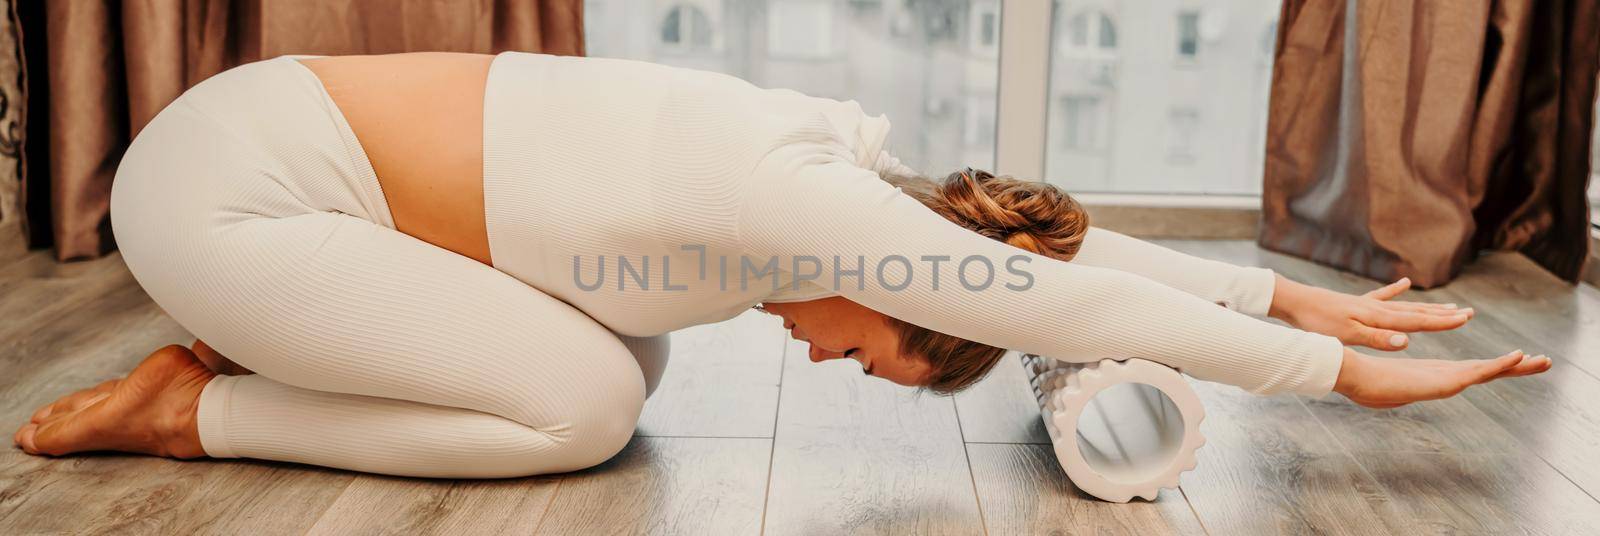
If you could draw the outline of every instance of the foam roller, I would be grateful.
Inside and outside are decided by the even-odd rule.
[[[1021,357],[1057,457],[1068,478],[1084,492],[1109,502],[1124,503],[1136,496],[1155,501],[1160,489],[1178,487],[1180,474],[1196,467],[1195,451],[1206,442],[1198,427],[1205,416],[1200,400],[1183,376],[1174,369],[1143,359],[1114,360],[1108,359],[1093,363],[1072,363],[1026,353]]]

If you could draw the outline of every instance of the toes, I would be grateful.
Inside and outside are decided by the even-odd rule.
[[[85,418],[85,413],[93,410],[93,406],[109,397],[111,393],[103,393],[95,396],[81,409],[73,412],[59,414],[57,418],[47,420],[35,426],[34,430],[25,437],[24,450],[36,454],[40,453],[55,456],[84,451],[98,450],[104,446],[95,441],[104,435],[96,433],[91,419]]]
[[[27,453],[32,454],[36,454],[37,450],[34,444],[34,438],[38,425],[34,423],[29,423],[18,430],[14,437],[15,444],[22,448]]]
[[[63,397],[52,403],[46,405],[35,412],[29,422],[40,423],[46,420],[52,415],[67,413],[86,407],[90,401],[99,395],[109,393],[122,380],[108,380],[92,388],[79,391]]]

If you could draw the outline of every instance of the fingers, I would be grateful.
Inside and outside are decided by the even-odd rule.
[[[1501,372],[1490,380],[1505,378],[1524,376],[1541,373],[1549,370],[1553,365],[1552,360],[1546,356],[1541,355],[1526,358],[1516,365]]]
[[[1516,366],[1524,361],[1526,356],[1520,349],[1493,359],[1478,361],[1479,365],[1471,373],[1476,379],[1470,383],[1482,383],[1493,379],[1501,374],[1511,370]]]
[[[1421,302],[1397,301],[1383,302],[1382,307],[1387,309],[1439,315],[1473,314],[1473,308],[1458,308],[1455,303],[1441,304]]]
[[[1386,351],[1397,351],[1402,350],[1408,345],[1409,339],[1407,335],[1396,331],[1380,329],[1369,329],[1363,331],[1362,338],[1365,346]]]
[[[1402,277],[1400,280],[1380,288],[1367,292],[1362,296],[1379,300],[1388,300],[1410,288],[1411,282],[1408,277]]]
[[[1459,313],[1446,315],[1382,309],[1367,314],[1365,319],[1361,319],[1363,323],[1371,327],[1405,332],[1426,331],[1442,331],[1458,328],[1470,320],[1472,314],[1470,309],[1461,309]]]

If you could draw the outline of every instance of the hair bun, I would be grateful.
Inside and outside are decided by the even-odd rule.
[[[1048,183],[1015,179],[968,168],[951,174],[935,188],[934,197],[939,206],[929,206],[952,221],[984,236],[1039,254],[1065,261],[1070,260],[1076,255],[1089,228],[1089,218],[1083,207],[1067,193]]]

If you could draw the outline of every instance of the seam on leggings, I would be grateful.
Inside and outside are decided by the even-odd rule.
[[[309,67],[295,58],[304,57],[319,57],[308,55],[284,55],[277,59],[294,64],[296,69],[312,84],[330,113],[329,118],[343,143],[345,152],[359,183],[357,194],[363,197],[363,205],[368,208],[374,223],[392,229],[397,229],[385,195],[367,154],[342,111],[329,93],[320,78]]]

